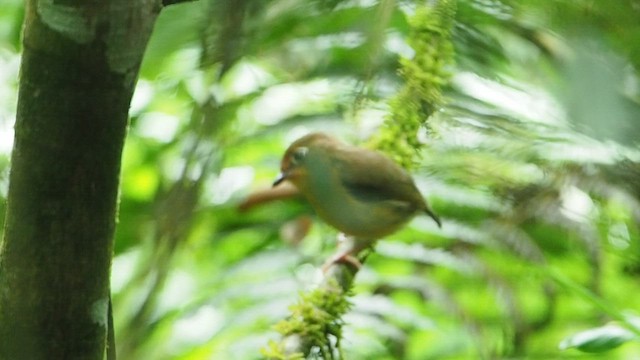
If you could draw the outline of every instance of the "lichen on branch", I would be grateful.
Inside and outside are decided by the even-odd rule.
[[[451,74],[449,70],[453,62],[454,52],[451,36],[456,8],[456,0],[440,0],[431,6],[427,5],[419,7],[409,19],[410,31],[408,42],[415,52],[413,58],[401,58],[399,72],[405,84],[389,102],[390,110],[380,131],[370,141],[370,146],[386,153],[406,168],[410,168],[415,164],[421,144],[418,137],[421,127],[427,127],[429,118],[444,104],[442,89],[449,81]]]
[[[343,358],[339,343],[342,336],[343,317],[350,308],[347,293],[352,281],[347,284],[340,284],[336,278],[328,277],[326,281],[317,288],[309,292],[301,294],[298,302],[290,307],[291,315],[288,319],[282,320],[273,327],[281,334],[282,338],[279,342],[271,341],[266,347],[262,349],[262,353],[266,358],[274,360],[286,360],[303,359],[312,354],[317,354],[323,359]],[[340,264],[335,266],[343,267],[348,265]]]

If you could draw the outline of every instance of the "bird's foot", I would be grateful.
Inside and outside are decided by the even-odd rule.
[[[329,258],[322,266],[322,271],[326,274],[332,265],[339,263],[344,263],[353,266],[357,271],[362,267],[362,263],[354,256],[349,253],[339,253]]]

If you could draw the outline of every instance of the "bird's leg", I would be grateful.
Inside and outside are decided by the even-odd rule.
[[[336,263],[347,263],[359,270],[363,266],[356,256],[359,252],[365,249],[371,245],[371,242],[345,236],[344,234],[340,234],[338,239],[340,244],[339,247],[343,248],[333,255],[323,264],[322,269],[325,274],[331,266]]]
[[[362,263],[354,256],[347,252],[342,251],[337,253],[332,256],[323,264],[322,269],[323,273],[327,273],[327,272],[331,266],[337,263],[346,263],[358,269],[362,268]]]

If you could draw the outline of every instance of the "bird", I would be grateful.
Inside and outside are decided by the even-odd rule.
[[[313,132],[294,141],[284,153],[280,166],[281,172],[273,183],[273,188],[287,181],[295,186],[312,207],[320,218],[352,240],[351,244],[345,249],[340,251],[325,264],[324,268],[336,262],[346,261],[359,268],[361,265],[355,257],[359,252],[371,246],[379,239],[387,236],[399,230],[417,214],[423,213],[431,217],[440,228],[442,224],[440,218],[435,214],[421,194],[409,173],[388,157],[378,151],[361,148],[346,144],[323,132]]]

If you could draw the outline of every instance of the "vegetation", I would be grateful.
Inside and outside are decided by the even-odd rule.
[[[111,281],[119,359],[214,359],[300,358],[301,353],[286,354],[291,334],[311,334],[303,352],[315,358],[376,359],[465,359],[534,358],[627,359],[640,355],[640,226],[639,104],[640,10],[634,1],[445,0],[426,2],[398,1],[222,1],[202,0],[169,6],[161,11],[148,47],[130,110],[130,124],[122,159],[119,209]],[[335,250],[336,232],[316,219],[310,206],[297,199],[268,202],[242,212],[238,207],[250,193],[268,188],[277,173],[281,154],[291,141],[311,129],[329,132],[351,142],[381,149],[411,169],[421,190],[444,221],[441,230],[427,218],[416,218],[406,229],[379,242],[356,277],[346,282],[323,280],[319,267]],[[5,213],[21,46],[22,1],[8,0],[0,9],[0,153],[0,212]],[[331,326],[310,329],[303,326],[324,321]],[[334,288],[328,297],[317,289]]]

